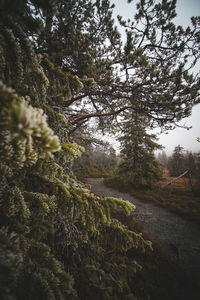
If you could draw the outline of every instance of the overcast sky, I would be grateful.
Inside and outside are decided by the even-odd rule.
[[[189,117],[184,119],[179,123],[182,125],[184,124],[188,126],[192,126],[192,129],[188,130],[180,128],[176,128],[175,130],[167,132],[169,133],[160,135],[159,143],[165,146],[165,151],[169,154],[171,154],[175,146],[179,144],[187,150],[190,150],[194,152],[200,151],[200,144],[196,140],[197,137],[200,137],[200,104],[193,108],[192,115]],[[200,0],[177,0],[177,16],[175,20],[177,24],[184,26],[182,27],[187,27],[190,23],[190,18],[193,16],[200,16]],[[114,16],[121,15],[125,19],[129,19],[127,18],[133,19],[135,12],[135,8],[134,10],[135,4],[139,1],[133,0],[131,4],[127,4],[127,0],[113,0],[111,2],[115,4]],[[194,72],[199,72],[200,66],[200,61],[198,65],[195,69]]]

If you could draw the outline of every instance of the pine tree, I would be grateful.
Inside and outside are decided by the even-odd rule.
[[[123,21],[122,17],[118,17],[120,24],[126,29],[127,41],[120,59],[122,69],[126,78],[125,82],[129,97],[129,100],[134,110],[141,114],[151,119],[151,126],[157,125],[170,129],[174,127],[180,119],[191,114],[191,107],[199,102],[199,97],[198,93],[199,87],[199,77],[191,74],[190,69],[195,65],[199,58],[199,50],[198,52],[200,17],[191,17],[192,28],[188,27],[184,30],[182,26],[177,26],[172,22],[176,15],[176,1],[162,1],[158,2],[150,0],[146,1],[141,0],[136,4],[137,10],[133,20]]]
[[[151,122],[151,126],[157,126],[172,129],[180,119],[190,115],[192,106],[199,102],[198,88],[199,84],[199,77],[191,74],[190,70],[196,63],[199,57],[199,17],[193,17],[191,26],[184,30],[181,26],[174,26],[173,21],[176,14],[175,9],[175,1],[166,1],[156,4],[152,0],[139,2],[137,6],[138,11],[133,22],[126,23],[119,17],[120,22],[127,30],[127,42],[123,49],[120,36],[112,18],[112,12],[113,6],[107,1],[77,1],[71,0],[66,2],[61,0],[53,5],[52,9],[46,8],[41,12],[44,21],[42,30],[39,34],[34,36],[37,44],[37,53],[46,54],[48,59],[56,65],[74,81],[73,88],[74,93],[70,90],[63,77],[62,83],[59,87],[55,79],[56,74],[52,70],[45,59],[41,66],[49,73],[50,86],[48,93],[48,103],[57,108],[60,113],[64,112],[70,126],[69,132],[72,136],[76,130],[86,125],[89,119],[95,119],[101,130],[115,130],[121,119],[116,117],[124,112],[135,111],[146,116]],[[83,85],[82,89],[78,89],[80,80]],[[77,82],[77,78],[72,76],[77,76],[81,79]],[[73,98],[69,98],[73,93]]]
[[[121,154],[123,161],[120,165],[118,171],[121,177],[122,175],[121,181],[125,180],[126,184],[131,185],[135,188],[150,188],[154,187],[155,183],[160,179],[162,174],[161,165],[155,160],[154,150],[162,148],[159,144],[155,142],[156,138],[155,134],[148,134],[145,127],[149,124],[142,117],[134,114],[132,115],[124,121],[123,135],[119,139],[121,143]]]
[[[11,1],[0,1],[0,180],[0,275],[0,294],[3,299],[135,299],[134,281],[142,266],[135,253],[139,250],[139,256],[144,257],[146,251],[151,250],[151,244],[119,221],[113,214],[119,207],[127,216],[135,207],[121,199],[108,198],[102,199],[94,195],[82,184],[78,183],[71,170],[72,160],[84,150],[72,138],[74,132],[81,128],[84,135],[86,121],[93,117],[98,117],[100,129],[106,128],[105,117],[118,123],[117,115],[130,110],[137,108],[139,113],[152,116],[156,119],[155,114],[161,112],[163,125],[188,114],[193,103],[198,101],[196,89],[198,79],[188,75],[181,66],[175,68],[175,58],[167,70],[165,60],[169,62],[170,53],[163,58],[157,68],[163,67],[160,75],[151,71],[155,65],[151,62],[150,73],[144,73],[150,85],[150,80],[159,86],[158,77],[166,73],[172,82],[184,74],[184,84],[175,82],[179,89],[175,90],[175,98],[171,97],[165,115],[166,94],[162,97],[163,88],[155,97],[155,103],[141,94],[141,89],[137,91],[139,82],[133,87],[133,80],[129,85],[118,77],[114,66],[120,64],[124,67],[124,57],[121,52],[120,34],[113,25],[112,8],[108,0],[86,1],[76,1],[29,0]],[[198,20],[193,18],[194,31],[183,32],[179,29],[180,39],[185,38],[184,48],[188,48],[186,40],[190,35],[189,44],[193,40],[192,48],[194,52],[198,44]],[[141,75],[145,69],[145,54],[138,48],[135,54],[140,65],[138,78],[144,79]],[[174,47],[175,36],[170,46],[173,53]],[[148,141],[146,145],[152,150],[154,146]],[[173,112],[175,119],[169,118]],[[146,84],[144,80],[142,90]]]
[[[128,215],[134,206],[119,199],[110,198],[102,199],[89,192],[82,184],[78,184],[70,169],[70,163],[73,158],[78,156],[83,149],[71,140],[68,136],[69,125],[65,116],[54,107],[55,103],[50,99],[59,93],[63,95],[55,101],[57,105],[60,99],[71,99],[83,86],[93,84],[92,80],[85,78],[81,79],[65,70],[47,53],[38,53],[39,45],[37,40],[38,30],[44,31],[43,21],[35,16],[55,12],[56,7],[54,1],[20,1],[19,5],[14,5],[9,9],[10,1],[1,4],[1,26],[0,37],[1,43],[0,108],[0,175],[1,179],[0,192],[0,282],[1,299],[82,299],[86,297],[90,299],[108,299],[125,297],[134,298],[134,291],[130,282],[130,278],[134,279],[136,272],[140,270],[140,264],[127,258],[127,250],[140,248],[142,253],[151,248],[150,243],[144,240],[141,236],[130,230],[112,217],[110,213],[119,207]],[[112,252],[108,257],[109,244],[113,236],[116,242],[112,244]],[[90,290],[85,286],[84,277],[90,284]],[[126,266],[127,270],[125,274],[121,265]],[[117,271],[112,267],[118,264]]]
[[[169,159],[168,164],[168,166],[170,173],[171,176],[178,176],[185,171],[186,171],[186,166],[184,156],[184,148],[179,145],[175,147],[172,155]]]

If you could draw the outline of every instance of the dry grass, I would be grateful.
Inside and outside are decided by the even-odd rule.
[[[184,191],[191,191],[191,186],[190,186],[188,178],[185,177],[179,178],[175,181],[170,184],[169,187],[173,189],[178,189]],[[168,183],[176,178],[177,177],[174,177],[170,176],[169,171],[166,169],[164,169],[163,174],[163,180],[158,183],[159,188],[160,187],[164,187]]]

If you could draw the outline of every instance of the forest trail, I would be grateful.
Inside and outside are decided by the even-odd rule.
[[[104,186],[104,178],[87,178],[86,183],[90,185],[92,192],[100,196],[121,198],[134,204],[136,207],[135,211],[132,213],[135,217],[137,221],[152,237],[158,241],[162,248],[173,260],[178,262],[184,269],[188,273],[192,275],[192,277],[198,280],[200,279],[200,226],[194,224],[169,211],[168,210],[158,206],[151,202],[144,202],[126,193],[123,193],[111,188]]]

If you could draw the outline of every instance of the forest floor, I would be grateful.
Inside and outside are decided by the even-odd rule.
[[[131,214],[144,231],[145,231],[157,241],[158,241],[163,251],[169,256],[171,260],[180,265],[188,275],[196,281],[200,281],[200,226],[191,222],[172,212],[171,212],[165,208],[161,207],[150,201],[146,201],[140,200],[131,195],[124,192],[120,192],[112,188],[105,186],[103,178],[87,178],[86,183],[90,185],[92,192],[100,196],[121,198],[134,204],[136,208]]]

